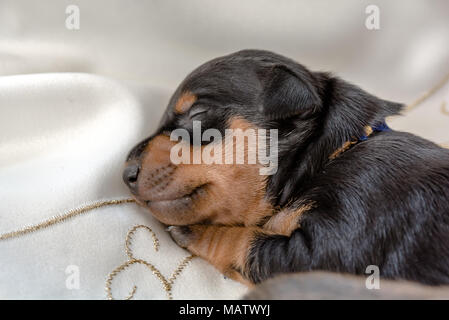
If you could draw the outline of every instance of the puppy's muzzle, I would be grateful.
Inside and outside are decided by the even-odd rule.
[[[170,156],[170,151],[174,143],[170,141],[168,137],[159,135],[149,141],[147,140],[136,146],[131,152],[122,175],[123,180],[133,194],[144,201],[157,201],[174,195],[178,192],[172,188],[166,190],[172,181],[172,175],[177,167],[171,163]]]
[[[139,174],[140,168],[139,164],[135,161],[131,161],[133,162],[128,163],[125,168],[122,176],[125,183],[134,194],[137,190],[137,179]]]

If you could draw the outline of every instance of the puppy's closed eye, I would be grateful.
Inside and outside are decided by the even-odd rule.
[[[189,112],[189,118],[191,119],[198,118],[198,116],[203,115],[205,115],[209,110],[209,108],[207,106],[203,105],[196,105],[192,107]]]

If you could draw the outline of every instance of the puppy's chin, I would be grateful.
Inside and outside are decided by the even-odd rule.
[[[155,218],[161,222],[168,225],[186,225],[198,223],[199,221],[204,220],[201,216],[195,209],[197,203],[202,200],[207,196],[206,185],[195,187],[190,193],[167,197],[161,197],[160,199],[148,200],[136,198],[137,203],[148,209]]]

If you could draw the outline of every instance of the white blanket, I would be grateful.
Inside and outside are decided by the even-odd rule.
[[[0,77],[0,122],[2,129],[0,140],[0,234],[5,233],[47,220],[70,209],[100,200],[128,198],[130,194],[121,180],[124,159],[131,146],[148,133],[156,115],[147,112],[125,88],[107,79],[87,74],[40,74]],[[32,233],[0,241],[0,298],[46,298],[103,299],[107,297],[122,298],[128,297],[134,286],[138,286],[133,298],[168,298],[237,298],[246,291],[244,287],[222,276],[212,267],[198,258],[192,259],[171,284],[170,279],[188,253],[175,245],[159,223],[134,203],[117,206],[100,208]],[[132,253],[131,257],[125,253],[125,241],[128,231],[139,224],[150,227],[159,241],[159,249],[155,251],[152,235],[147,228],[138,228],[130,240],[129,249]],[[111,273],[132,258],[146,262],[135,263],[115,275]],[[111,276],[109,290],[105,290],[107,278]],[[153,265],[160,273],[151,268],[148,264]]]
[[[120,179],[126,153],[139,141],[152,133],[174,88],[190,70],[206,60],[235,50],[254,47],[272,50],[289,56],[315,69],[332,70],[381,97],[408,103],[413,101],[449,73],[447,2],[437,0],[434,7],[427,7],[425,1],[417,0],[405,9],[390,1],[377,1],[381,8],[381,30],[369,32],[364,26],[366,3],[358,1],[285,1],[283,6],[273,3],[228,1],[217,4],[206,1],[193,0],[184,6],[170,2],[146,2],[137,7],[126,2],[94,1],[73,1],[81,9],[81,29],[75,31],[64,28],[66,2],[6,0],[0,2],[0,235],[50,219],[71,209],[103,200],[129,198],[129,192]],[[132,203],[100,208],[27,234],[0,241],[0,298],[83,299],[127,298],[140,299],[237,299],[247,291],[245,287],[220,275],[213,267],[198,258],[185,262],[190,253],[175,246],[160,224],[146,212]],[[388,122],[393,128],[413,132],[439,143],[449,144],[449,85],[446,84],[411,112]],[[151,228],[139,227],[129,236],[128,253],[124,245],[129,231],[139,224]],[[154,236],[159,241],[159,249],[155,250]]]

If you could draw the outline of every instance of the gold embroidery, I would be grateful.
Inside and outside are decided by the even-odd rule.
[[[441,106],[440,110],[442,114],[447,115],[449,116],[449,110],[445,107],[447,107],[446,105],[446,101],[443,101],[442,105]]]
[[[189,263],[195,256],[193,255],[188,256],[182,260],[168,280],[154,265],[144,260],[135,258],[133,255],[130,245],[133,236],[136,230],[141,228],[149,231],[152,236],[154,248],[156,252],[159,250],[159,242],[157,237],[153,230],[147,226],[143,225],[136,225],[130,230],[129,230],[125,240],[125,251],[129,258],[130,259],[112,271],[108,276],[105,287],[108,299],[113,300],[111,285],[114,278],[121,272],[130,266],[136,264],[142,264],[149,268],[162,284],[169,300],[173,299],[172,294],[172,290],[174,282],[177,278],[188,265]],[[133,286],[131,293],[124,299],[128,300],[132,299],[137,289],[137,286]]]
[[[172,299],[172,290],[174,282],[195,256],[193,255],[188,256],[182,260],[168,280],[167,280],[155,266],[148,262],[143,260],[134,258],[130,245],[134,234],[136,230],[141,228],[149,231],[152,236],[155,251],[159,251],[159,241],[152,229],[144,225],[135,225],[128,233],[125,242],[125,251],[129,258],[129,260],[112,271],[107,277],[106,284],[107,297],[112,301],[111,285],[112,281],[116,275],[131,265],[136,264],[142,264],[148,267],[161,282],[166,292],[168,299]],[[14,238],[43,229],[62,222],[95,209],[106,206],[117,205],[129,203],[134,203],[135,199],[115,199],[113,200],[109,200],[97,202],[81,207],[70,210],[66,213],[55,216],[38,224],[27,226],[17,230],[5,233],[0,235],[0,240],[4,240]],[[137,289],[137,286],[133,286],[131,293],[125,299],[132,299]]]
[[[441,105],[440,110],[443,115],[449,116],[449,110],[447,108],[446,101],[443,101]],[[441,143],[440,146],[442,146],[444,148],[449,148],[449,142],[443,142],[445,143]]]
[[[118,199],[114,200],[109,200],[97,202],[86,206],[77,208],[70,210],[66,213],[59,215],[53,217],[40,223],[34,225],[28,226],[22,228],[11,232],[5,233],[0,235],[0,241],[21,236],[30,233],[43,229],[67,220],[79,215],[83,214],[95,209],[106,206],[116,205],[135,202],[135,199]]]
[[[132,252],[130,248],[130,243],[134,234],[136,230],[140,228],[148,230],[152,236],[155,251],[159,251],[159,242],[157,237],[153,230],[149,227],[144,225],[135,225],[128,233],[125,242],[125,251],[129,258],[133,260]]]
[[[441,79],[438,83],[420,97],[410,104],[407,107],[406,111],[410,111],[414,109],[438,91],[445,85],[449,82],[449,72],[445,77]]]

